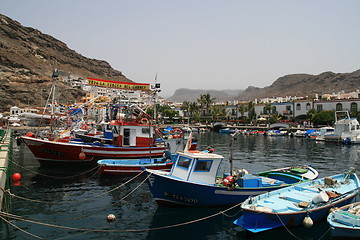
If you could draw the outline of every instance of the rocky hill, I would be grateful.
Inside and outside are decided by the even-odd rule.
[[[70,75],[84,79],[88,77],[106,79],[117,80],[125,82],[132,82],[119,71],[115,70],[105,61],[98,60],[85,57],[73,50],[68,48],[66,44],[50,36],[30,27],[25,27],[18,22],[0,14],[0,112],[8,111],[11,106],[15,106],[23,107],[27,105],[34,106],[38,105],[46,100],[51,84],[51,76],[54,69],[58,69],[61,77],[66,78]],[[61,94],[59,97],[62,102],[67,102],[72,103],[86,94],[79,89],[75,89],[59,81],[57,84]]]
[[[191,101],[195,101],[201,96],[199,95],[209,93],[214,98],[216,98],[215,102],[219,102],[235,100],[251,100],[269,97],[303,96],[315,97],[315,94],[321,95],[327,93],[337,93],[341,91],[348,92],[352,92],[358,89],[360,90],[360,69],[351,73],[339,73],[325,72],[318,75],[302,74],[291,74],[279,78],[270,86],[262,88],[251,86],[244,90],[235,90],[230,94],[224,90],[195,90],[182,88],[177,90],[172,97],[168,98],[167,100],[175,102]],[[238,94],[234,96],[234,92]]]
[[[313,96],[316,94],[321,95],[327,93],[337,93],[341,91],[348,92],[353,92],[360,88],[360,69],[351,73],[341,73],[325,72],[318,75],[300,74],[293,74],[284,76],[279,78],[270,86],[263,88],[249,87],[240,94],[237,98],[241,100],[249,100],[257,98],[295,96]]]

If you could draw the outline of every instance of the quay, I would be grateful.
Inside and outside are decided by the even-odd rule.
[[[6,183],[7,185],[9,177],[8,175],[10,174],[9,167],[9,159],[11,156],[12,149],[11,148],[11,129],[0,129],[0,190],[1,188],[0,195],[0,210],[1,208],[2,210],[5,196]]]

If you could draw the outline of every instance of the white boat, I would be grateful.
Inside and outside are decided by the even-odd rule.
[[[333,127],[325,126],[327,127],[322,127],[318,129],[317,134],[315,135],[310,136],[310,139],[315,139],[317,141],[324,141],[325,139],[325,135],[333,134],[334,130],[334,128]]]
[[[323,139],[327,142],[342,142],[346,139],[351,138],[349,139],[356,138],[359,134],[360,136],[360,125],[357,119],[355,118],[350,118],[349,112],[347,111],[336,111],[335,113],[335,117],[334,132],[331,134],[325,134]],[[341,119],[339,118],[342,117]]]

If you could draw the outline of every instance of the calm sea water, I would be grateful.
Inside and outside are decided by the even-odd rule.
[[[222,213],[226,208],[195,209],[191,208],[160,208],[155,203],[142,176],[132,179],[132,177],[100,177],[95,170],[85,173],[89,169],[69,168],[40,168],[38,163],[24,144],[18,146],[15,143],[14,148],[12,172],[21,172],[22,178],[20,186],[11,186],[11,192],[24,199],[16,197],[12,198],[11,213],[27,219],[29,221],[11,220],[7,225],[2,220],[0,238],[9,240],[22,239],[156,239],[176,240],[193,239],[272,239],[276,238],[285,239],[331,239],[329,227],[325,221],[315,224],[312,228],[308,229],[302,227],[290,229],[290,233],[285,229],[277,229],[256,235],[250,235],[232,223],[241,214],[238,208]],[[254,172],[302,164],[310,164],[319,171],[321,177],[346,172],[351,166],[358,167],[360,160],[360,145],[349,146],[345,145],[311,141],[302,138],[251,136],[238,136],[234,142],[233,151],[234,166],[238,168],[245,168],[250,172]],[[230,136],[214,133],[196,134],[199,149],[203,149],[210,145],[214,147],[216,153],[222,154],[226,159],[222,167],[221,172],[229,172],[229,150]],[[113,214],[117,217],[114,222],[109,223],[106,218],[109,214]]]

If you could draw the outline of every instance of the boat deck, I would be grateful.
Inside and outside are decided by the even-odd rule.
[[[346,193],[354,189],[355,184],[354,181],[349,181],[340,183],[339,179],[337,184],[331,185],[332,186],[319,183],[315,185],[295,186],[286,189],[275,193],[270,193],[262,198],[258,197],[255,204],[256,208],[264,208],[268,211],[280,213],[287,213],[305,211],[310,209],[314,207],[337,198],[341,194]]]

